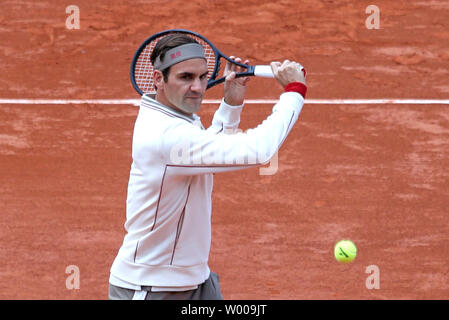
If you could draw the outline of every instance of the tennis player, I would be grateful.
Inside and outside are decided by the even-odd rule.
[[[225,68],[224,96],[213,118],[211,126],[205,129],[195,112],[199,110],[206,90],[208,72],[203,47],[191,38],[183,35],[170,35],[159,41],[150,59],[155,69],[154,77],[157,92],[154,98],[143,94],[134,129],[132,148],[132,161],[128,187],[125,229],[127,233],[110,270],[109,289],[109,299],[146,299],[219,300],[223,299],[217,274],[211,272],[208,263],[211,241],[211,200],[213,185],[213,173],[248,168],[267,163],[279,148],[297,120],[303,105],[306,91],[305,76],[299,64],[293,61],[272,62],[271,66],[276,79],[285,90],[269,116],[258,126],[245,132],[237,132],[244,101],[248,78],[236,78],[235,73],[241,71],[238,66],[228,63]],[[233,60],[242,62],[238,57]]]

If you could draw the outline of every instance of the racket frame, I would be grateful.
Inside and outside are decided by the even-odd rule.
[[[135,77],[135,67],[142,51],[145,49],[148,44],[158,38],[171,33],[182,33],[194,36],[201,39],[210,46],[214,53],[215,57],[215,65],[211,75],[208,80],[207,90],[212,87],[225,81],[225,76],[218,79],[216,78],[220,69],[221,63],[220,59],[222,58],[234,64],[247,69],[247,72],[242,72],[236,73],[236,77],[254,76],[255,66],[249,65],[242,63],[237,62],[233,60],[219,51],[208,39],[201,35],[195,32],[189,30],[183,29],[168,29],[170,30],[165,30],[152,35],[145,40],[139,47],[135,53],[132,60],[130,70],[130,79],[133,86],[136,91],[141,95],[145,93],[141,90],[136,82]]]

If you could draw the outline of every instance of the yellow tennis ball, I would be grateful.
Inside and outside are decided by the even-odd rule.
[[[355,258],[357,254],[357,249],[355,245],[352,241],[348,240],[342,240],[338,242],[337,243],[334,248],[334,255],[335,257],[338,262],[347,263],[352,262]]]

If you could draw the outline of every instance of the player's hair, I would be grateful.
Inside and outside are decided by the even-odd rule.
[[[194,39],[186,35],[182,34],[172,34],[165,37],[158,41],[151,55],[150,59],[153,66],[156,60],[159,55],[161,61],[164,61],[165,54],[169,50],[182,45],[190,43],[199,43]],[[161,71],[165,82],[167,82],[171,66]]]

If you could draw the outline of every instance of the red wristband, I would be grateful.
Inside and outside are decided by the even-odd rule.
[[[288,84],[287,84],[284,89],[285,92],[296,92],[300,94],[305,98],[307,90],[307,88],[303,83],[299,82],[293,82]]]

